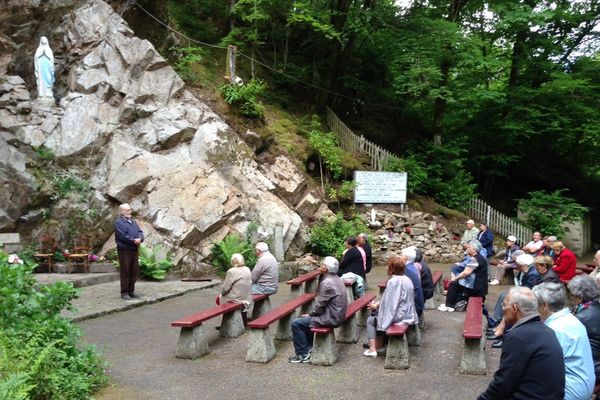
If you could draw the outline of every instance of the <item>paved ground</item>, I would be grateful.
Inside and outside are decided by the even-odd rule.
[[[267,364],[245,363],[247,334],[235,339],[219,338],[215,328],[219,323],[218,319],[207,322],[205,326],[209,336],[210,354],[197,360],[181,360],[174,357],[179,331],[170,327],[170,321],[213,305],[218,287],[195,291],[158,303],[80,322],[86,342],[95,343],[110,364],[111,385],[97,394],[96,398],[101,400],[124,399],[143,400],[176,399],[245,399],[259,397],[266,398],[309,399],[350,399],[354,398],[379,399],[464,399],[476,397],[487,385],[498,364],[500,350],[486,348],[488,376],[464,376],[457,373],[462,349],[462,327],[465,313],[444,313],[436,311],[426,311],[427,330],[423,334],[423,341],[420,347],[410,349],[410,369],[405,371],[390,371],[383,368],[383,357],[368,359],[363,356],[361,342],[366,339],[364,329],[358,344],[339,344],[340,356],[337,365],[330,367],[319,367],[308,364],[289,364],[286,358],[294,353],[291,342],[276,341],[277,356]],[[272,301],[274,306],[284,303],[289,297],[289,288],[283,283]],[[384,267],[377,266],[370,276],[371,287],[384,278]],[[163,291],[160,284],[140,286],[140,291],[149,297],[154,296],[154,290]],[[487,303],[493,305],[501,287],[494,287]],[[97,307],[103,307],[106,300],[98,296]],[[438,265],[432,268],[446,270],[447,266]],[[118,304],[121,300],[107,289]],[[89,303],[94,298],[83,294]]]

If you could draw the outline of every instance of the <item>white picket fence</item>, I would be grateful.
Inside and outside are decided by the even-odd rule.
[[[371,164],[371,169],[375,171],[383,171],[387,165],[391,157],[395,156],[394,154],[369,141],[362,136],[356,134],[341,121],[331,109],[327,106],[326,113],[326,121],[330,129],[336,134],[340,141],[341,148],[349,152],[356,154],[368,154]]]
[[[476,198],[471,198],[464,207],[464,212],[475,220],[485,222],[491,230],[506,237],[512,235],[517,238],[521,245],[528,243],[531,239],[532,235],[532,230],[520,224],[511,218],[496,210],[484,201]]]

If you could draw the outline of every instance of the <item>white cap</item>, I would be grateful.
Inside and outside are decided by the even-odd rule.
[[[514,236],[511,235],[507,237],[507,240],[512,242],[516,242],[517,240],[518,239]]]

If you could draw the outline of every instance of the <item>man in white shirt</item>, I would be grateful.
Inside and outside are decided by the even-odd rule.
[[[542,235],[540,232],[537,231],[533,233],[532,237],[532,241],[531,241],[526,245],[522,248],[522,250],[530,254],[535,255],[541,248],[543,246]]]

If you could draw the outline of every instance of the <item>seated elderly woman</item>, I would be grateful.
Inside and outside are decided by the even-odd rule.
[[[466,252],[469,257],[467,264],[463,271],[457,275],[452,277],[446,297],[446,302],[437,308],[440,311],[452,312],[456,303],[458,302],[463,294],[466,299],[477,296],[486,297],[488,289],[487,271],[488,266],[486,257],[480,254],[481,244],[476,241],[467,243]]]
[[[600,304],[599,300],[600,294],[600,290],[596,285],[593,279],[586,275],[577,275],[568,283],[568,289],[570,293],[570,299],[572,307],[572,312],[579,321],[585,326],[591,347],[596,379],[595,382],[596,386],[595,393],[600,390],[600,351]]]
[[[227,271],[226,275],[220,295],[217,298],[217,305],[226,302],[241,303],[245,305],[242,315],[245,323],[246,319],[246,311],[252,302],[253,298],[251,289],[252,287],[252,278],[250,269],[245,264],[244,258],[241,254],[237,253],[232,255],[231,260],[232,267]]]
[[[372,314],[367,320],[367,336],[369,340],[369,348],[363,354],[368,357],[377,357],[377,352],[383,349],[383,340],[385,332],[391,325],[403,323],[413,325],[419,322],[414,301],[414,287],[411,280],[405,274],[405,258],[395,256],[389,258],[387,265],[387,273],[390,277],[380,301],[374,301],[369,304],[368,308],[372,310]]]
[[[568,281],[574,277],[576,273],[576,258],[575,254],[564,246],[563,242],[559,241],[554,243],[553,247],[555,254],[555,264],[552,269],[557,273],[562,282]]]

